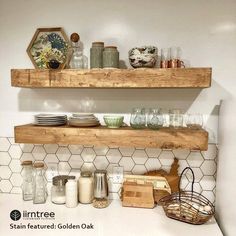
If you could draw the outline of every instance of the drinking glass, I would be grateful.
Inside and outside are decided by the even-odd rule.
[[[172,68],[178,68],[185,67],[183,60],[182,62],[180,58],[181,49],[178,47],[171,47],[170,52],[170,60],[169,67]]]
[[[187,114],[186,117],[186,122],[185,122],[187,127],[190,128],[194,129],[198,129],[202,127],[203,125],[203,118],[201,114]]]
[[[152,129],[158,129],[162,127],[163,127],[164,119],[163,120],[163,115],[161,111],[161,109],[155,108],[150,108],[149,111],[148,115],[147,126]]]
[[[162,49],[161,50],[161,63],[160,67],[163,68],[167,68],[169,67],[170,55],[170,48],[164,48]]]
[[[170,109],[169,116],[169,123],[170,127],[177,128],[183,127],[183,112],[179,109],[172,109],[171,111]]]
[[[131,127],[137,129],[141,129],[146,127],[146,119],[145,108],[133,108],[131,116],[130,123]]]

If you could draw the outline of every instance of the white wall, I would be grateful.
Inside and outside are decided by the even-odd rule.
[[[31,0],[0,0],[0,103],[0,136],[13,136],[13,126],[31,121],[33,114],[43,111],[58,112],[71,112],[86,108],[98,113],[106,113],[110,112],[129,113],[132,107],[137,106],[153,107],[158,106],[165,108],[178,107],[185,110],[200,112],[205,115],[207,129],[210,133],[210,142],[216,142],[217,137],[218,107],[220,99],[230,99],[235,96],[236,86],[236,74],[235,70],[236,60],[236,0],[207,0],[183,0],[179,1],[171,0],[128,0],[102,0],[98,1],[92,0],[66,0],[35,1]],[[85,47],[85,54],[89,57],[89,49],[92,41],[103,40],[108,44],[114,44],[118,46],[121,58],[128,64],[127,57],[127,51],[134,46],[147,45],[155,45],[159,48],[173,46],[181,46],[183,53],[183,58],[189,66],[213,67],[213,78],[212,87],[201,91],[197,89],[183,90],[168,89],[158,90],[92,90],[88,89],[78,90],[63,89],[59,90],[35,90],[11,88],[10,83],[10,68],[32,68],[32,65],[25,51],[37,27],[51,27],[55,26],[62,26],[68,35],[75,31],[80,34]],[[84,101],[90,101],[91,107],[84,107]]]
[[[211,135],[211,142],[215,142],[217,134],[217,119],[219,99],[229,96],[233,89],[233,67],[236,61],[235,54],[236,49],[235,42],[235,1],[206,1],[202,0],[196,1],[183,0],[178,2],[169,0],[161,1],[121,0],[81,1],[43,0],[39,1],[25,0],[0,0],[0,78],[1,97],[0,102],[0,136],[13,136],[13,125],[31,121],[31,114],[43,111],[72,112],[80,109],[84,100],[92,101],[92,110],[99,113],[112,112],[129,113],[133,106],[143,106],[147,107],[160,106],[164,108],[179,107],[185,110],[193,110],[205,114],[206,123]],[[58,90],[39,90],[19,89],[10,87],[10,68],[32,68],[32,64],[25,51],[37,27],[50,27],[54,26],[63,26],[68,36],[75,31],[80,34],[85,47],[85,54],[89,57],[89,50],[92,41],[103,40],[108,44],[114,44],[118,46],[121,58],[128,64],[127,57],[127,51],[134,46],[143,45],[155,45],[159,48],[173,46],[181,46],[183,53],[183,58],[190,66],[213,66],[213,85],[211,89],[200,90],[196,89],[184,90],[94,90],[87,89],[79,90],[62,89],[59,93]]]

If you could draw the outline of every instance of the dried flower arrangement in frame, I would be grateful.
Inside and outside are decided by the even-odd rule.
[[[68,59],[68,55],[69,41],[63,29],[59,27],[57,28],[38,28],[35,33],[27,49],[27,52],[32,62],[37,69],[44,69],[51,68],[55,69],[59,68],[61,69],[65,68]]]

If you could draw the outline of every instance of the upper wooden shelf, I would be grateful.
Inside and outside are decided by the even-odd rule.
[[[169,149],[180,149],[178,148],[196,150],[207,150],[208,144],[208,132],[203,129],[196,129],[182,128],[178,129],[170,128],[162,128],[158,130],[154,130],[146,129],[138,130],[128,127],[124,127],[117,129],[112,129],[102,126],[90,128],[79,128],[67,126],[50,127],[30,125],[15,126],[15,142],[18,143],[52,144],[76,144],[100,146],[119,147],[151,147]]]
[[[212,68],[192,68],[160,69],[156,68],[152,69],[143,68],[141,69],[102,69],[80,70],[65,69],[63,70],[49,70],[27,69],[11,69],[11,83],[13,87],[36,88],[206,88],[211,86],[211,78]]]

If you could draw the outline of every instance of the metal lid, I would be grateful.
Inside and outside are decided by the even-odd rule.
[[[84,171],[82,172],[81,173],[81,177],[91,177],[92,176],[92,172],[88,171]]]
[[[103,175],[107,174],[107,171],[105,170],[97,170],[93,173],[96,175],[100,174]]]
[[[92,46],[104,46],[104,42],[92,42]]]
[[[105,49],[107,48],[116,49],[118,48],[115,46],[106,46]]]
[[[29,160],[25,161],[24,161],[20,164],[23,166],[32,166],[33,162]]]
[[[38,163],[34,163],[34,168],[44,168],[44,163],[42,162],[36,162]]]
[[[67,182],[69,179],[75,179],[75,176],[61,175],[53,177],[52,182],[53,180],[53,185],[60,186],[64,186]]]

